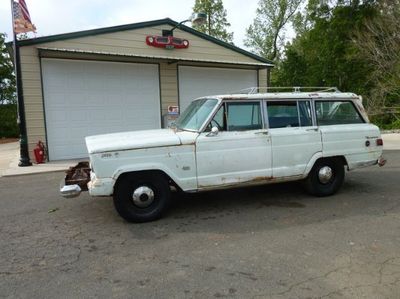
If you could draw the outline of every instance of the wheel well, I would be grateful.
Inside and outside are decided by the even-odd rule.
[[[344,156],[331,156],[329,157],[322,157],[316,160],[317,161],[313,164],[315,165],[318,161],[325,160],[333,160],[341,163],[345,166],[349,166],[348,165],[347,161]]]
[[[182,191],[182,190],[168,174],[161,170],[144,170],[140,171],[137,171],[125,172],[119,175],[114,186],[114,188],[115,188],[120,180],[126,177],[134,174],[137,175],[145,174],[148,175],[156,174],[161,175],[169,182],[170,186],[172,186],[176,188],[177,190]]]

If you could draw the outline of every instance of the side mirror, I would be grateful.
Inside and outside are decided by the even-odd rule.
[[[212,137],[218,135],[219,131],[219,129],[215,126],[213,127],[212,127],[210,132],[205,136],[209,137]]]

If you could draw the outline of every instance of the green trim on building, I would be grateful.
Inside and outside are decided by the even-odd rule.
[[[169,18],[162,19],[137,23],[124,25],[109,27],[82,31],[69,33],[54,35],[22,40],[18,41],[18,46],[27,46],[50,42],[59,41],[69,39],[78,38],[114,32],[138,29],[155,26],[164,25],[176,26],[179,23]],[[273,62],[269,60],[259,56],[247,51],[228,43],[215,38],[211,36],[198,31],[194,29],[184,25],[180,25],[179,28],[181,30],[187,32],[204,39],[241,54],[261,62],[273,65]]]

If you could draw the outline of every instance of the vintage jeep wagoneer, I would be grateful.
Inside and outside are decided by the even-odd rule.
[[[87,188],[92,196],[113,196],[115,208],[126,221],[138,222],[151,221],[160,217],[169,204],[171,187],[186,192],[195,192],[214,189],[302,180],[309,193],[318,196],[326,196],[336,193],[343,183],[345,170],[386,163],[382,156],[382,141],[378,127],[370,123],[362,105],[360,97],[352,93],[335,92],[292,92],[218,95],[195,99],[180,116],[175,128],[118,133],[85,137],[91,164],[80,163],[85,167],[70,168],[60,194],[66,197],[78,196],[82,189]]]

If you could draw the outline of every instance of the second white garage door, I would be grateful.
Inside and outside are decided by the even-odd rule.
[[[87,152],[84,140],[85,136],[132,130],[161,128],[159,81],[158,65],[150,64],[122,63],[52,59],[42,59],[42,72],[46,122],[47,139],[48,143],[50,160],[70,159],[74,158],[87,157]]]
[[[257,86],[257,70],[234,69],[184,66],[179,66],[179,95],[180,113],[191,103],[189,102],[198,97],[210,95],[224,94],[236,92],[242,89]]]

